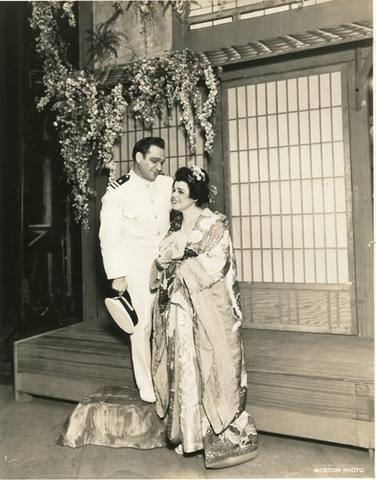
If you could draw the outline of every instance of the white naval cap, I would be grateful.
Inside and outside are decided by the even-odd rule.
[[[122,296],[111,298],[105,298],[105,304],[109,312],[114,320],[122,330],[129,334],[133,333],[138,323],[138,317],[136,312],[133,307],[131,297],[128,291],[125,291]]]

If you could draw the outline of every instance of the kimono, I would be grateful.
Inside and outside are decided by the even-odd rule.
[[[206,467],[213,468],[234,465],[254,458],[257,454],[257,434],[253,420],[245,410],[247,381],[240,327],[242,318],[238,285],[236,278],[236,263],[226,218],[205,208],[197,220],[194,228],[186,237],[181,233],[182,216],[175,218],[171,224],[170,229],[160,246],[160,257],[172,259],[170,264],[160,272],[155,266],[152,276],[152,288],[158,288],[153,313],[152,374],[156,399],[156,410],[160,418],[168,417],[168,437],[173,444],[181,443],[185,454],[204,449]]]

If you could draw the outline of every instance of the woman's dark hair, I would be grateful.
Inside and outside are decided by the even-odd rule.
[[[139,151],[145,158],[145,156],[148,152],[151,146],[156,146],[162,149],[165,149],[165,142],[163,138],[157,137],[145,137],[136,142],[136,143],[133,149],[132,156],[133,160],[134,160],[136,159],[136,155]]]
[[[176,171],[174,180],[174,184],[179,181],[182,181],[188,184],[189,190],[189,197],[194,200],[196,200],[196,204],[199,208],[204,204],[209,202],[209,195],[210,191],[209,186],[209,176],[205,170],[195,166],[191,168],[189,167],[181,167]]]

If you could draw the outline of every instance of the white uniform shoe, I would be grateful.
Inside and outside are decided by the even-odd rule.
[[[147,390],[141,390],[139,391],[140,397],[144,402],[150,403],[154,403],[156,402],[156,398],[154,392],[151,392]]]
[[[180,444],[174,449],[177,454],[179,455],[183,455],[184,453],[183,449],[182,444]]]

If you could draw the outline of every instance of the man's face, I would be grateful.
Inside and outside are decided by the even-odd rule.
[[[144,157],[140,151],[136,155],[136,172],[138,175],[151,182],[153,182],[162,171],[162,167],[165,161],[165,154],[164,150],[152,144]]]

